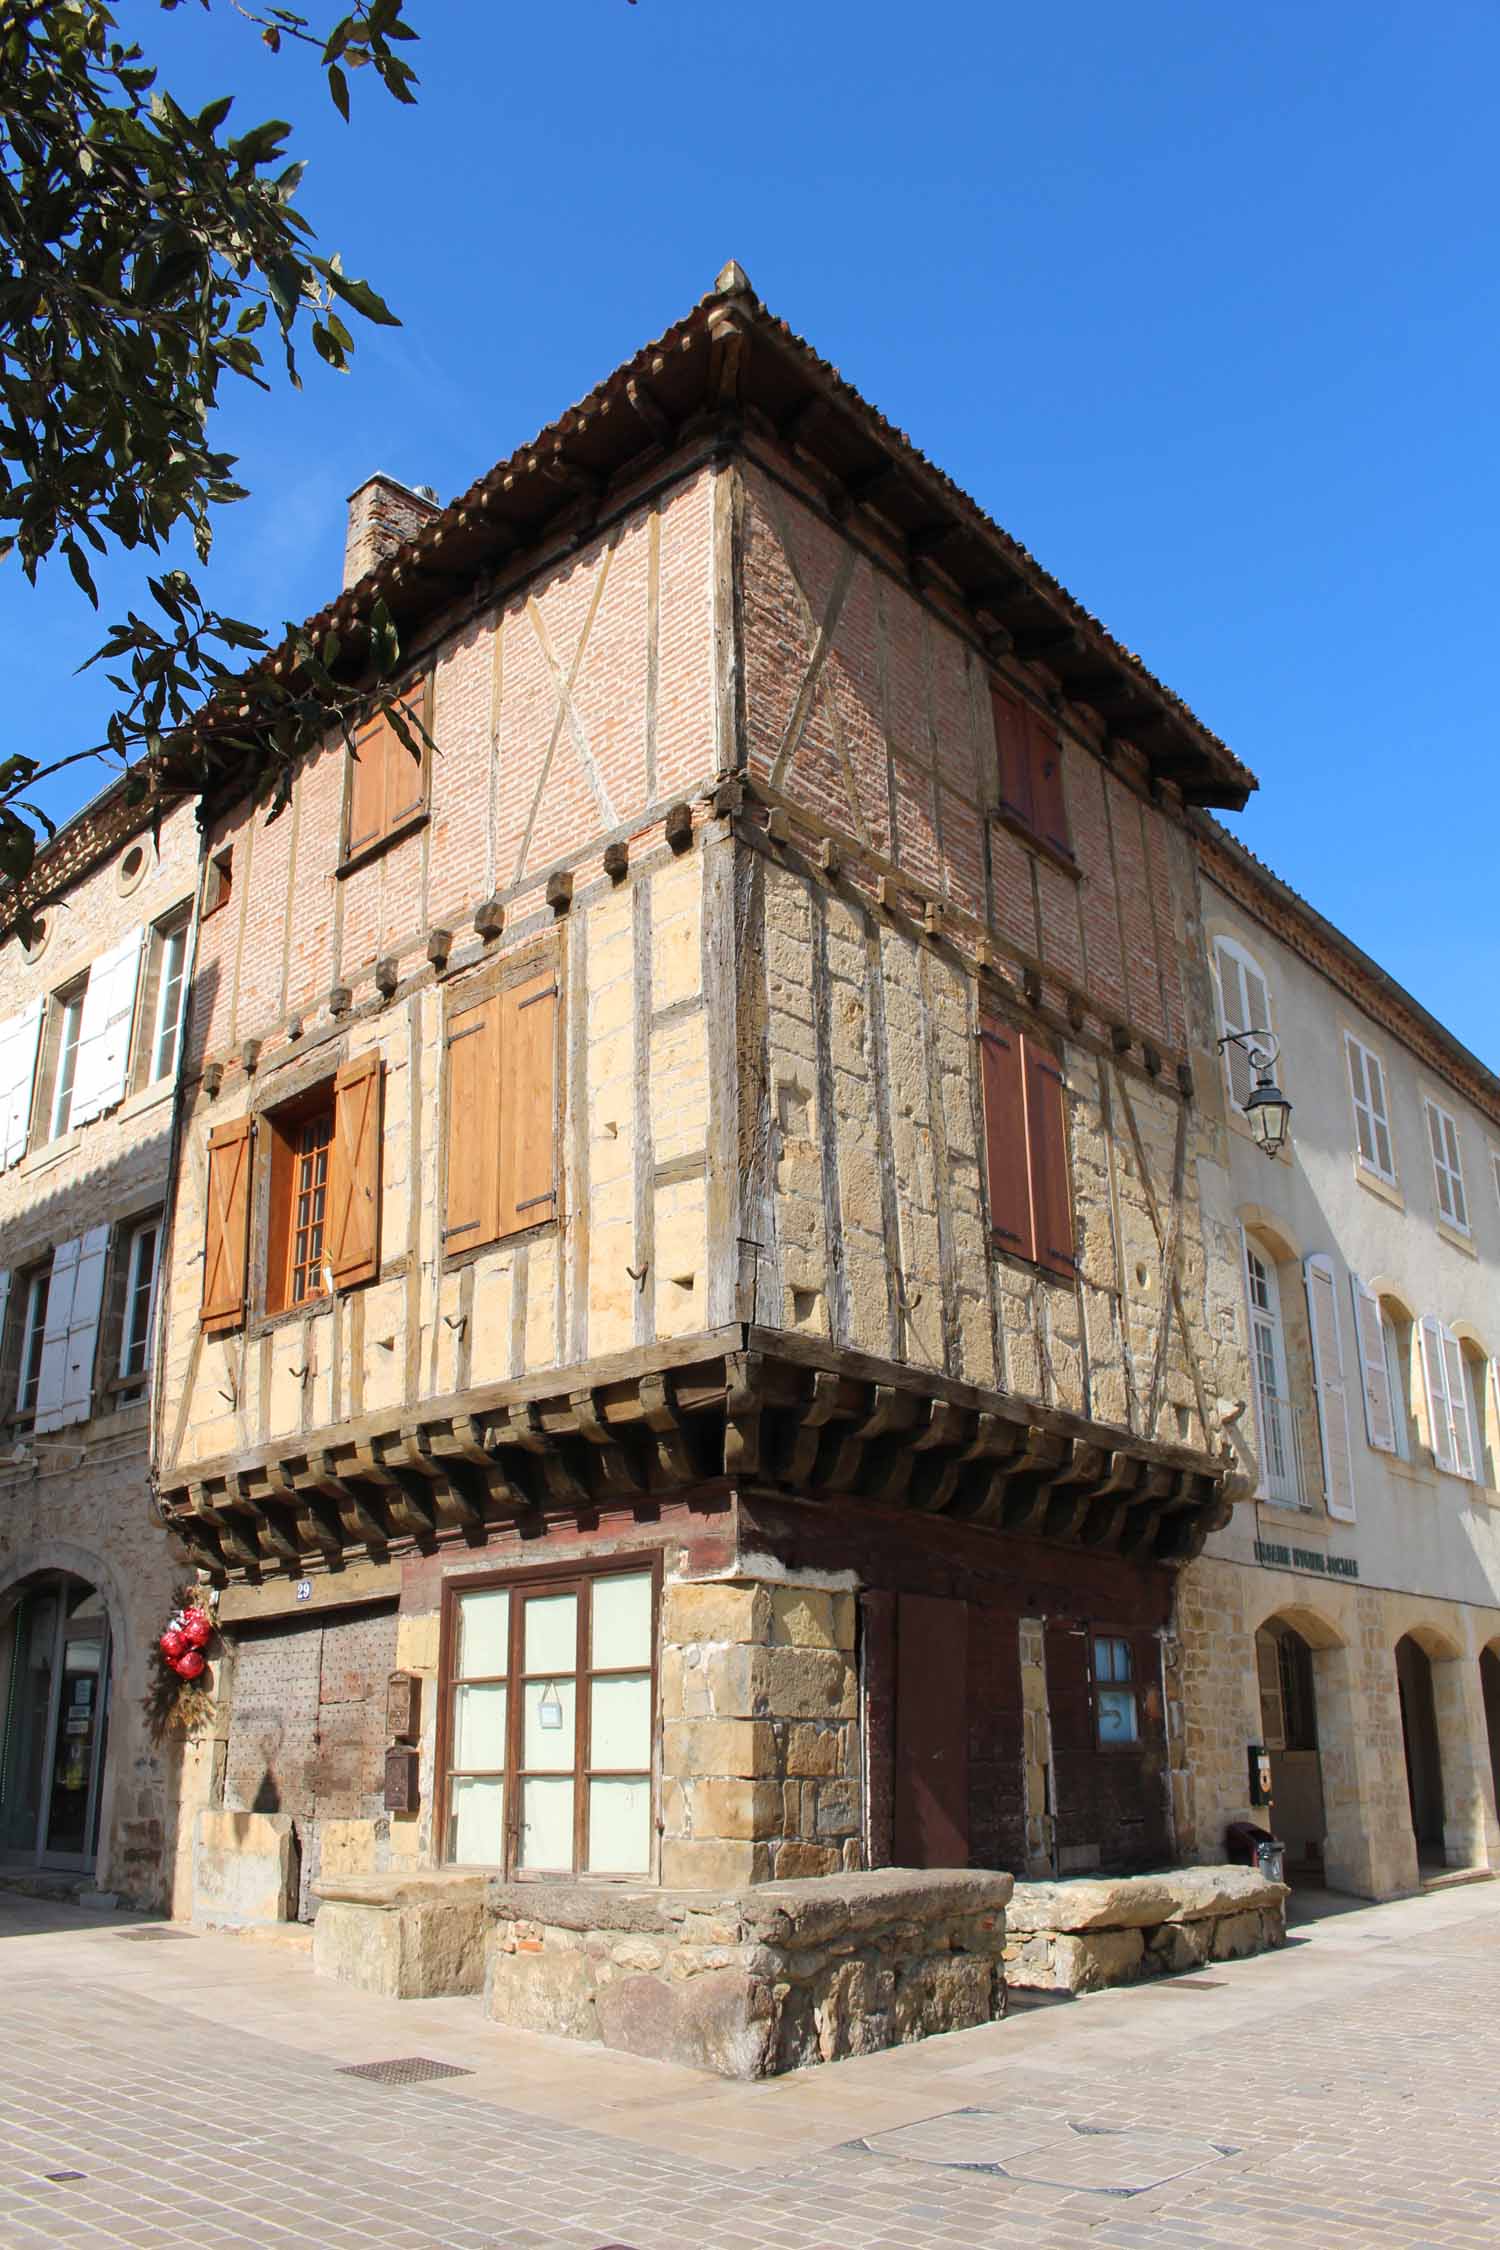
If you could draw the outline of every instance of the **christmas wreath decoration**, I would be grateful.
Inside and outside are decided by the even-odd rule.
[[[145,1702],[149,1732],[158,1743],[170,1734],[194,1735],[208,1722],[213,1710],[208,1652],[214,1640],[215,1628],[210,1608],[199,1590],[189,1586],[179,1589],[173,1614],[151,1649],[151,1676]]]

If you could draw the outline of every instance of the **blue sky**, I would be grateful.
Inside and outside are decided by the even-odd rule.
[[[310,166],[300,201],[327,246],[384,290],[405,326],[362,335],[354,373],[338,379],[311,360],[301,396],[236,394],[219,424],[255,496],[223,517],[208,587],[221,606],[274,623],[316,609],[339,585],[345,494],[375,466],[451,496],[683,311],[734,255],[762,295],[1174,687],[1259,773],[1261,793],[1231,826],[1493,1065],[1500,1066],[1500,919],[1477,912],[1492,880],[1499,795],[1496,721],[1497,84],[1500,14],[1492,5],[1304,5],[1003,8],[971,1],[712,7],[688,0],[554,0],[544,9],[410,0],[421,102],[401,111],[366,76],[346,128],[298,60],[269,58],[226,4],[168,15],[129,0],[119,10],[185,100],[236,90],[240,121],[285,115]],[[7,582],[13,720],[41,756],[63,755],[99,732],[108,689],[73,669],[95,644],[95,622],[61,568],[34,593]],[[137,567],[102,574],[105,616],[136,596]],[[47,799],[67,813],[103,776],[83,767]]]

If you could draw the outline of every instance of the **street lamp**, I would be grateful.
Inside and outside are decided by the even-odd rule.
[[[1248,1030],[1224,1035],[1218,1042],[1220,1050],[1232,1043],[1241,1049],[1255,1075],[1254,1085],[1242,1109],[1253,1134],[1268,1159],[1274,1159],[1285,1145],[1292,1105],[1275,1081],[1272,1069],[1279,1055],[1279,1041],[1267,1031]]]

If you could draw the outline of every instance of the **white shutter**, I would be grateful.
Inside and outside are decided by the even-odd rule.
[[[1321,1435],[1326,1503],[1329,1514],[1347,1521],[1355,1517],[1352,1457],[1348,1422],[1338,1298],[1332,1261],[1320,1252],[1305,1259],[1304,1267]]]
[[[92,963],[83,1005],[70,1122],[73,1127],[95,1118],[122,1098],[125,1089],[143,930],[137,925],[116,948]]]
[[[1452,1331],[1444,1327],[1441,1331],[1443,1357],[1453,1435],[1453,1448],[1457,1474],[1469,1480],[1475,1476],[1475,1449],[1466,1369],[1461,1344]]]
[[[1423,1367],[1427,1400],[1430,1444],[1437,1467],[1449,1473],[1457,1473],[1443,1349],[1443,1330],[1435,1318],[1428,1314],[1420,1322]]]
[[[35,1402],[35,1426],[38,1431],[59,1427],[63,1421],[62,1408],[67,1362],[67,1348],[81,1240],[75,1239],[55,1247],[50,1271],[43,1325],[43,1340]]]
[[[0,1028],[0,1171],[16,1163],[25,1152],[28,1142],[38,1044],[45,1002],[39,997]]]
[[[1379,1300],[1354,1272],[1350,1274],[1355,1330],[1361,1371],[1367,1435],[1371,1448],[1392,1453],[1396,1451],[1394,1404],[1391,1394]]]
[[[1270,1014],[1268,992],[1264,978],[1249,957],[1231,940],[1219,939],[1214,954],[1219,994],[1221,1029],[1226,1034],[1250,1031],[1270,1032]],[[1243,1047],[1229,1043],[1223,1051],[1231,1101],[1243,1112],[1254,1084],[1250,1061]]]

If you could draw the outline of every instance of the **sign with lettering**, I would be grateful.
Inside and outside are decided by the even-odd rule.
[[[1356,1559],[1324,1552],[1257,1540],[1254,1547],[1255,1561],[1267,1566],[1304,1571],[1329,1577],[1358,1580],[1359,1567]]]

